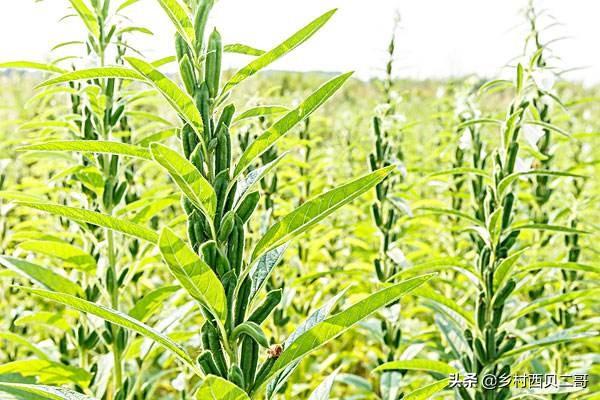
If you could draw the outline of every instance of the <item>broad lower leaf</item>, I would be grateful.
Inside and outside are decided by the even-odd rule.
[[[494,287],[497,288],[504,284],[505,280],[509,277],[512,270],[515,264],[521,256],[528,248],[524,248],[512,254],[508,257],[502,260],[495,270],[494,275]]]
[[[258,157],[266,151],[297,124],[307,118],[338,90],[347,80],[351,76],[351,72],[337,76],[324,84],[304,100],[300,105],[283,116],[251,143],[241,156],[234,170],[234,177],[245,171],[248,166]]]
[[[177,0],[157,0],[173,24],[178,33],[183,37],[191,48],[194,48],[195,40],[195,32],[193,24],[188,14],[186,7]]]
[[[316,197],[308,201],[285,216],[279,221],[269,228],[269,229],[256,245],[253,251],[252,260],[255,260],[263,254],[272,249],[285,243],[309,229],[339,208],[350,202],[366,192],[383,180],[396,167],[392,165],[388,167],[380,169],[369,174],[349,182]]]
[[[146,148],[139,146],[123,143],[111,141],[91,140],[70,140],[68,141],[56,141],[31,145],[21,147],[16,150],[21,151],[69,151],[112,154],[120,155],[150,160],[152,159],[150,152]]]
[[[72,245],[68,243],[54,240],[30,240],[19,244],[18,247],[35,253],[57,258],[64,261],[65,263],[64,267],[68,267],[88,272],[94,272],[96,268],[96,261],[94,257],[80,248]]]
[[[27,261],[18,258],[6,256],[0,256],[0,264],[9,269],[16,272],[42,286],[51,290],[76,296],[83,296],[84,294],[83,289],[71,280],[49,269]]]
[[[154,160],[167,170],[171,177],[189,200],[199,209],[205,214],[208,219],[212,221],[214,217],[216,208],[217,200],[215,192],[211,184],[207,181],[193,164],[178,153],[159,143],[153,143],[150,148]]]
[[[69,0],[72,6],[80,17],[86,27],[90,33],[94,38],[98,38],[100,35],[100,28],[98,22],[93,12],[87,6],[83,0]]]
[[[373,372],[393,370],[411,370],[426,371],[447,375],[457,372],[455,368],[441,361],[422,359],[411,359],[407,360],[392,361],[383,364],[374,369]]]
[[[291,364],[301,359],[308,354],[337,337],[349,329],[355,324],[379,309],[395,301],[420,286],[434,276],[430,274],[410,279],[381,290],[354,304],[343,311],[318,323],[300,335],[289,345],[284,346],[284,351],[277,360],[268,376],[271,377]]]
[[[125,220],[100,213],[77,208],[48,203],[17,202],[17,204],[23,206],[47,212],[74,220],[78,222],[82,222],[107,228],[113,230],[156,244],[158,240],[158,236],[156,232],[144,227]]]
[[[52,385],[53,384],[61,385],[64,384],[76,384],[84,388],[87,387],[91,378],[91,374],[83,369],[77,367],[65,365],[60,363],[43,359],[29,359],[10,362],[0,365],[0,375],[12,373],[17,373],[25,377],[37,377],[39,383]]]
[[[250,400],[250,398],[246,393],[246,392],[234,384],[220,377],[210,375],[202,382],[195,395],[196,400]]]
[[[20,290],[73,308],[81,312],[88,313],[125,328],[130,329],[154,341],[158,344],[171,351],[182,361],[190,367],[193,371],[202,377],[202,374],[196,366],[192,358],[176,343],[172,339],[128,315],[101,305],[96,304],[67,294],[57,293],[45,290],[20,287]]]
[[[0,382],[0,393],[6,393],[16,397],[8,397],[9,400],[15,399],[16,400],[96,400],[96,399],[62,387],[56,387],[52,386],[28,384],[5,382]]]
[[[336,11],[335,9],[325,13],[295,33],[273,49],[263,54],[235,73],[223,88],[222,92],[226,93],[238,84],[296,48],[307,40],[317,32],[332,16]]]
[[[161,233],[159,240],[159,247],[163,258],[169,267],[170,271],[188,293],[202,305],[212,311],[215,316],[224,320],[227,314],[225,293],[221,282],[213,271],[193,250],[189,245],[178,237],[169,229],[166,228]]]
[[[128,68],[114,66],[110,67],[99,67],[68,72],[51,79],[47,80],[36,86],[38,88],[63,83],[81,80],[89,80],[107,78],[113,78],[133,80],[141,81],[145,81],[144,76],[135,71]]]
[[[192,98],[174,82],[150,64],[140,59],[132,57],[126,57],[127,62],[137,71],[144,76],[151,85],[159,92],[178,114],[185,121],[194,129],[200,140],[202,140],[203,125],[201,116]]]
[[[52,64],[46,63],[27,61],[12,61],[0,63],[0,69],[8,68],[19,69],[29,69],[48,72],[55,73],[62,73],[66,72],[66,71]]]

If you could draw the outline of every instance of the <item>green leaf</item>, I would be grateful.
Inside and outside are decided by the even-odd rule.
[[[48,269],[33,263],[17,258],[6,256],[0,256],[0,264],[12,271],[16,272],[42,286],[51,290],[76,296],[83,296],[84,294],[83,289],[71,280]]]
[[[564,226],[545,224],[519,224],[521,225],[511,226],[509,231],[524,230],[536,230],[549,231],[560,232],[568,234],[579,234],[583,235],[591,233],[590,232]]]
[[[535,125],[540,126],[548,130],[553,131],[562,135],[566,137],[570,137],[571,135],[567,132],[560,128],[552,124],[547,123],[542,121],[534,120],[527,120],[524,124]]]
[[[112,66],[114,67],[99,67],[68,72],[54,78],[48,79],[35,87],[39,88],[51,85],[81,80],[89,80],[107,78],[112,78],[145,81],[145,77],[135,71],[128,68]]]
[[[558,332],[559,333],[536,340],[514,349],[502,355],[497,361],[500,361],[517,355],[527,351],[539,349],[556,344],[597,337],[599,333],[598,331],[580,332],[574,332],[566,330]]]
[[[409,393],[404,399],[407,400],[425,400],[430,399],[432,395],[438,392],[443,390],[447,387],[449,382],[449,378],[447,378],[428,385]]]
[[[189,245],[178,237],[169,228],[164,228],[159,239],[159,247],[163,258],[169,267],[170,271],[188,293],[203,306],[212,311],[215,316],[224,320],[227,313],[227,303],[223,287],[219,279],[213,271],[193,250]]]
[[[245,391],[232,383],[220,377],[212,375],[208,375],[196,392],[195,397],[198,400],[250,400],[250,398]]]
[[[297,124],[309,116],[337,91],[346,81],[351,75],[351,73],[347,73],[338,76],[328,81],[305,99],[300,105],[283,116],[252,142],[244,152],[240,158],[234,172],[234,177],[236,177],[246,169],[253,161],[267,150]]]
[[[283,347],[286,348],[290,346],[297,338],[327,318],[341,297],[345,294],[349,287],[339,292],[322,306],[310,314],[307,319],[302,322],[283,343]],[[301,360],[298,360],[291,363],[280,372],[268,383],[266,391],[266,398],[270,399],[274,393],[278,392],[279,390],[297,367]],[[268,381],[262,381],[260,382],[255,382],[255,385],[262,385]]]
[[[199,370],[190,356],[177,344],[168,337],[130,316],[104,306],[93,303],[67,294],[57,293],[45,290],[20,287],[21,290],[38,296],[73,308],[81,312],[88,313],[125,328],[130,329],[154,341],[158,344],[171,351],[182,361],[190,367],[190,368],[200,376],[204,375]]]
[[[188,10],[177,0],[157,0],[173,24],[178,33],[185,39],[189,46],[193,49],[195,42],[195,32],[193,24],[188,14]]]
[[[174,294],[181,287],[177,285],[171,285],[169,286],[164,286],[151,291],[146,294],[136,302],[134,307],[130,310],[129,315],[139,321],[144,322],[160,308],[164,305],[163,302]]]
[[[18,247],[25,250],[31,251],[37,254],[42,254],[51,257],[55,257],[64,261],[66,264],[65,266],[88,272],[93,272],[96,268],[96,262],[95,258],[83,250],[68,243],[52,240],[31,240],[19,244]]]
[[[107,228],[156,244],[158,240],[158,236],[156,232],[144,227],[125,220],[100,213],[77,208],[48,203],[21,202],[17,202],[18,205],[43,211],[71,219],[78,222],[82,222]]]
[[[299,235],[312,227],[337,209],[350,202],[369,190],[384,179],[396,167],[392,165],[378,170],[342,185],[318,196],[306,202],[284,217],[268,229],[268,230],[255,246],[252,256],[252,260],[256,260],[259,256]]]
[[[25,384],[8,382],[0,382],[0,391],[15,396],[14,400],[96,400],[96,399],[62,387],[57,387],[42,385]],[[13,399],[13,397],[9,397],[8,399]]]
[[[484,177],[485,178],[489,178],[489,174],[484,170],[476,168],[466,167],[456,167],[458,168],[446,169],[448,170],[438,171],[427,175],[426,179],[429,179],[441,176],[453,175],[454,176],[456,175],[471,174]]]
[[[46,360],[50,359],[48,355],[33,343],[30,339],[14,333],[10,332],[0,332],[0,338],[9,342],[12,342],[27,349],[37,356],[38,358]]]
[[[441,361],[422,359],[413,359],[409,360],[403,360],[387,362],[374,369],[373,372],[393,370],[413,370],[433,372],[445,375],[447,375],[458,372],[455,368]]]
[[[502,125],[503,121],[501,120],[489,118],[481,118],[477,119],[474,119],[463,122],[457,125],[456,129],[458,130],[463,129],[470,126],[477,125],[487,124]]]
[[[0,69],[6,68],[23,69],[30,69],[48,72],[55,73],[62,73],[66,72],[66,71],[54,65],[46,63],[35,62],[29,61],[11,61],[9,62],[0,63]]]
[[[151,154],[146,148],[134,145],[112,141],[90,140],[70,140],[68,141],[56,141],[24,146],[17,149],[17,151],[71,151],[97,153],[115,154],[137,158],[152,160]]]
[[[257,58],[235,73],[229,81],[224,86],[222,91],[223,95],[235,86],[256,73],[281,57],[293,50],[311,37],[327,22],[336,11],[335,9],[325,13],[298,31],[274,48]]]
[[[90,33],[94,38],[98,38],[100,35],[100,29],[96,17],[92,11],[86,5],[82,0],[69,0],[72,6],[76,11],[80,17],[86,27]]]
[[[505,281],[510,274],[513,267],[520,257],[528,248],[524,248],[512,254],[508,257],[502,260],[500,264],[496,268],[494,275],[493,283],[495,288],[499,288]]]
[[[203,125],[201,116],[192,98],[174,82],[150,64],[140,59],[132,57],[125,57],[126,61],[136,70],[144,76],[158,91],[167,101],[179,115],[183,119],[194,129],[202,142],[202,135]]]
[[[528,265],[522,268],[517,272],[521,273],[525,273],[529,271],[549,268],[556,269],[570,270],[584,272],[589,272],[597,274],[600,274],[600,266],[594,265],[589,265],[580,263],[572,262],[541,262]]]
[[[237,183],[235,196],[234,197],[234,204],[235,206],[239,205],[241,201],[245,198],[245,196],[251,188],[263,179],[272,169],[276,167],[279,163],[287,154],[287,151],[276,158],[276,159],[262,166],[251,171],[244,177],[239,178]]]
[[[422,297],[429,299],[446,307],[450,309],[462,317],[466,322],[472,326],[474,325],[474,321],[472,315],[466,310],[455,302],[450,298],[439,294],[430,287],[422,287],[413,291],[414,295]]]
[[[339,368],[325,378],[326,379],[321,382],[317,388],[312,392],[308,400],[329,400],[332,387],[335,380],[339,371]]]
[[[285,346],[284,350],[273,366],[268,376],[271,377],[291,364],[347,331],[355,324],[379,309],[399,299],[435,276],[431,274],[410,279],[383,289],[354,304],[343,311],[320,322],[297,337],[289,346]]]
[[[483,222],[467,214],[453,209],[446,209],[430,207],[421,207],[416,210],[428,211],[432,213],[437,214],[456,216],[467,220],[471,222],[481,226],[486,226]]]
[[[286,243],[267,252],[260,257],[250,269],[250,274],[252,281],[250,295],[250,299],[253,299],[256,294],[262,287],[270,275],[275,266],[278,264],[287,247]]]
[[[558,295],[539,298],[531,302],[513,315],[509,316],[511,320],[520,318],[534,311],[554,304],[568,302],[572,302],[575,300],[583,298],[587,298],[591,296],[600,294],[600,288],[593,288],[595,289],[578,290],[572,291]]]
[[[284,113],[289,111],[289,108],[283,106],[271,105],[267,105],[265,106],[259,106],[251,108],[241,113],[234,119],[234,123],[242,120],[261,116],[272,115],[276,115]]]
[[[233,44],[229,44],[224,46],[223,51],[225,52],[234,53],[253,56],[259,56],[264,55],[265,51],[258,49],[254,48],[250,46],[238,43]]]
[[[55,312],[43,311],[27,314],[20,317],[15,320],[15,326],[23,326],[48,327],[54,328],[63,331],[67,331],[72,328],[70,323],[66,319],[59,315]]]
[[[26,377],[34,376],[38,378],[38,383],[49,384],[55,384],[59,385],[66,384],[76,384],[84,388],[87,387],[91,378],[91,374],[80,368],[42,359],[29,359],[10,362],[0,365],[0,374],[17,373]]]
[[[151,153],[155,161],[168,171],[168,173],[189,200],[206,215],[211,222],[215,215],[217,200],[215,192],[211,184],[207,181],[193,164],[178,153],[159,143],[152,143],[150,147]]]
[[[533,175],[554,176],[564,177],[585,178],[585,176],[581,175],[558,171],[540,170],[533,170],[527,171],[514,173],[507,176],[500,181],[498,185],[498,192],[501,196],[505,191],[514,181],[520,177],[525,176]]]

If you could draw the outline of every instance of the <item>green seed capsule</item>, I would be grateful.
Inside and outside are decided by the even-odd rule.
[[[128,185],[127,181],[124,181],[119,184],[117,188],[113,193],[113,198],[112,203],[116,205],[119,204],[128,186]]]
[[[248,221],[250,217],[256,208],[260,199],[260,195],[258,190],[247,195],[242,201],[238,207],[236,213],[244,225]]]
[[[203,154],[202,147],[198,144],[193,151],[190,156],[190,160],[191,162],[202,175],[204,176],[206,175],[204,165],[204,158]]]
[[[225,242],[229,236],[234,227],[235,221],[235,213],[229,211],[223,218],[221,225],[218,232],[218,241],[221,243]]]
[[[475,338],[474,343],[474,351],[477,358],[482,364],[485,364],[487,360],[486,353],[482,342],[479,338]]]
[[[114,110],[110,117],[110,125],[112,126],[116,125],[124,113],[125,109],[125,105],[121,104]]]
[[[271,291],[267,294],[265,299],[252,313],[249,317],[247,321],[252,321],[259,324],[266,320],[275,307],[280,303],[282,296],[282,289],[278,289]]]
[[[254,322],[250,321],[246,321],[237,326],[233,331],[231,335],[232,339],[234,340],[245,335],[250,337],[260,345],[263,347],[268,348],[269,344],[267,339],[264,333],[258,324]]]
[[[515,288],[516,284],[515,280],[511,278],[507,281],[506,285],[501,288],[496,294],[493,304],[493,308],[497,308],[504,304],[509,295],[510,295]]]
[[[219,372],[210,351],[206,350],[200,354],[197,360],[204,373],[208,375],[214,375],[219,376]]]
[[[246,387],[244,388],[248,389],[250,388],[254,380],[256,373],[258,362],[259,346],[254,340],[249,337],[244,337],[242,341],[241,349],[240,354],[240,364],[242,368],[243,376]]]
[[[215,98],[219,89],[221,69],[222,46],[221,37],[217,30],[214,29],[209,38],[206,60],[205,81],[206,80],[211,100]]]
[[[508,160],[506,168],[508,173],[513,173],[515,166],[516,161],[519,148],[519,144],[517,142],[513,142],[509,145],[508,150]]]
[[[212,131],[212,122],[210,116],[210,96],[208,87],[206,82],[202,82],[199,88],[196,92],[195,98],[196,106],[200,112],[201,117],[203,124],[203,138],[206,143],[210,143],[213,134]]]
[[[175,33],[175,47],[177,60],[180,61],[183,57],[184,55],[188,55],[189,53],[189,47],[186,42],[183,38],[179,33]]]
[[[513,193],[509,193],[504,200],[502,219],[502,229],[506,229],[509,226],[510,222],[512,209],[515,197],[514,197]]]
[[[205,29],[209,14],[211,9],[213,5],[213,0],[203,0],[199,2],[198,7],[196,11],[194,20],[195,40],[195,47],[196,53],[199,57],[202,54],[204,38]]]
[[[206,322],[204,326],[207,326],[207,335],[208,345],[218,370],[221,376],[226,376],[228,371],[227,365],[224,354],[224,351],[222,347],[219,334],[215,327],[210,322]]]
[[[486,328],[485,332],[486,346],[486,351],[487,355],[490,360],[494,360],[496,356],[495,329],[490,325],[489,324]]]
[[[232,364],[228,372],[227,379],[231,382],[238,386],[238,387],[243,389],[245,386],[245,382],[243,374],[241,368],[234,364]]]
[[[196,80],[193,67],[189,58],[185,53],[179,62],[179,70],[181,79],[185,86],[186,90],[189,94],[193,94],[195,90],[196,86]]]
[[[270,357],[265,360],[265,361],[261,366],[257,374],[253,385],[252,384],[252,388],[256,388],[260,386],[268,375],[276,361],[276,357]]]
[[[227,194],[227,190],[229,183],[229,171],[230,170],[226,169],[221,171],[217,174],[215,178],[214,185],[215,192],[217,199],[217,211],[215,217],[215,224],[217,228],[220,226],[221,219],[221,215],[226,198]]]
[[[506,341],[498,350],[498,355],[502,355],[507,352],[513,350],[516,345],[516,339],[515,337],[511,337],[506,340]]]
[[[252,282],[250,278],[246,278],[239,289],[238,296],[236,300],[235,317],[234,321],[236,326],[241,324],[244,321],[250,293]]]

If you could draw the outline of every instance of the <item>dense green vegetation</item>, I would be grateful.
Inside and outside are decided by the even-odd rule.
[[[394,38],[390,43],[386,77],[365,82],[344,74],[260,71],[307,40],[318,42],[318,31],[336,12],[325,12],[268,51],[241,44],[226,44],[208,22],[213,0],[158,0],[177,30],[171,58],[148,61],[128,45],[129,35],[146,32],[118,14],[135,1],[69,0],[86,32],[65,46],[88,59],[85,67],[71,59],[1,62],[0,93],[0,247],[0,399],[377,399],[598,399],[598,223],[598,90],[560,79],[536,22],[539,15],[531,4],[525,17],[530,27],[526,54],[511,67],[509,79],[464,78],[441,81],[394,80]],[[588,376],[586,388],[453,387],[451,374],[487,375],[554,374],[572,384],[567,375]],[[221,70],[221,59],[237,52],[249,58],[247,66],[235,71]]]

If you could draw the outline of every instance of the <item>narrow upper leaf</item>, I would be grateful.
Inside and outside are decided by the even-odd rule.
[[[445,375],[457,372],[455,368],[443,362],[435,360],[419,359],[411,359],[409,360],[404,360],[392,361],[382,364],[373,370],[373,372],[393,370],[414,370],[434,372]]]
[[[98,317],[115,324],[134,331],[153,340],[167,349],[171,351],[181,360],[189,366],[199,375],[202,375],[189,355],[177,344],[173,340],[152,328],[133,318],[116,310],[65,294],[52,292],[45,290],[20,287],[20,290],[69,306],[81,312],[93,314]]]
[[[150,160],[152,159],[150,152],[146,148],[139,146],[112,141],[90,140],[69,140],[67,141],[55,141],[31,145],[24,146],[17,149],[19,151],[68,151],[87,152],[113,154],[121,155]]]
[[[285,216],[279,221],[269,228],[269,229],[256,245],[253,252],[252,260],[256,260],[259,256],[272,249],[286,242],[304,232],[326,217],[334,211],[358,197],[369,190],[383,180],[395,167],[393,165],[378,170],[359,178],[349,182],[316,197],[308,201]]]
[[[240,158],[234,172],[234,176],[237,176],[245,170],[252,162],[274,144],[298,123],[302,121],[309,116],[337,91],[351,75],[353,73],[347,73],[338,76],[328,81],[305,99],[300,105],[283,116],[251,143]]]
[[[64,276],[60,275],[49,269],[27,261],[18,258],[6,256],[0,256],[0,264],[7,268],[20,274],[30,279],[40,285],[51,290],[76,296],[78,295],[83,296],[84,294],[82,288]]]
[[[26,384],[7,382],[0,382],[0,392],[4,392],[16,396],[15,399],[38,400],[96,400],[96,398],[90,397],[66,388],[43,385]],[[13,400],[13,397],[8,398]]]
[[[92,36],[96,38],[100,36],[100,30],[97,19],[92,11],[86,5],[82,0],[69,0],[71,4],[78,14],[86,27]]]
[[[286,345],[283,352],[275,363],[268,376],[271,377],[283,369],[288,365],[296,361],[340,335],[349,329],[358,322],[367,317],[380,308],[385,306],[395,301],[432,278],[432,274],[410,279],[381,290],[356,303],[345,310],[333,316],[328,318],[309,329],[298,337],[288,346]]]
[[[35,87],[37,88],[48,86],[56,84],[65,83],[73,81],[109,78],[127,79],[132,80],[145,81],[144,76],[135,71],[128,68],[114,66],[112,67],[99,67],[63,73],[63,74],[45,81]]]
[[[181,118],[187,122],[196,132],[200,140],[202,140],[202,129],[203,125],[201,116],[192,98],[175,83],[152,65],[140,59],[132,57],[126,57],[127,62],[137,71],[143,75],[158,91],[177,112]]]
[[[225,293],[222,285],[218,278],[213,271],[193,250],[189,245],[178,237],[170,230],[170,229],[166,228],[161,232],[159,240],[159,246],[161,253],[171,272],[179,282],[193,298],[209,309],[219,318],[224,319],[226,315],[226,302]]]
[[[191,48],[194,48],[195,38],[195,32],[193,24],[188,14],[187,8],[177,0],[157,0],[173,24],[178,33],[183,37]]]
[[[55,73],[63,73],[67,71],[52,64],[37,62],[30,61],[26,61],[13,61],[0,63],[0,68],[28,69],[30,69],[48,72]]]
[[[307,40],[317,32],[332,16],[336,11],[335,9],[325,13],[295,33],[280,44],[266,53],[257,58],[235,73],[222,89],[224,94],[238,84],[267,66],[276,60],[288,53]]]
[[[32,208],[71,219],[75,221],[88,223],[94,225],[100,226],[117,231],[156,244],[158,240],[157,233],[145,227],[125,220],[100,213],[82,209],[60,205],[49,203],[17,202],[17,204],[27,207]]]
[[[171,177],[189,200],[207,216],[211,221],[214,217],[216,208],[217,200],[214,189],[193,164],[178,153],[159,143],[152,143],[150,147],[152,156],[162,167],[166,169]]]

